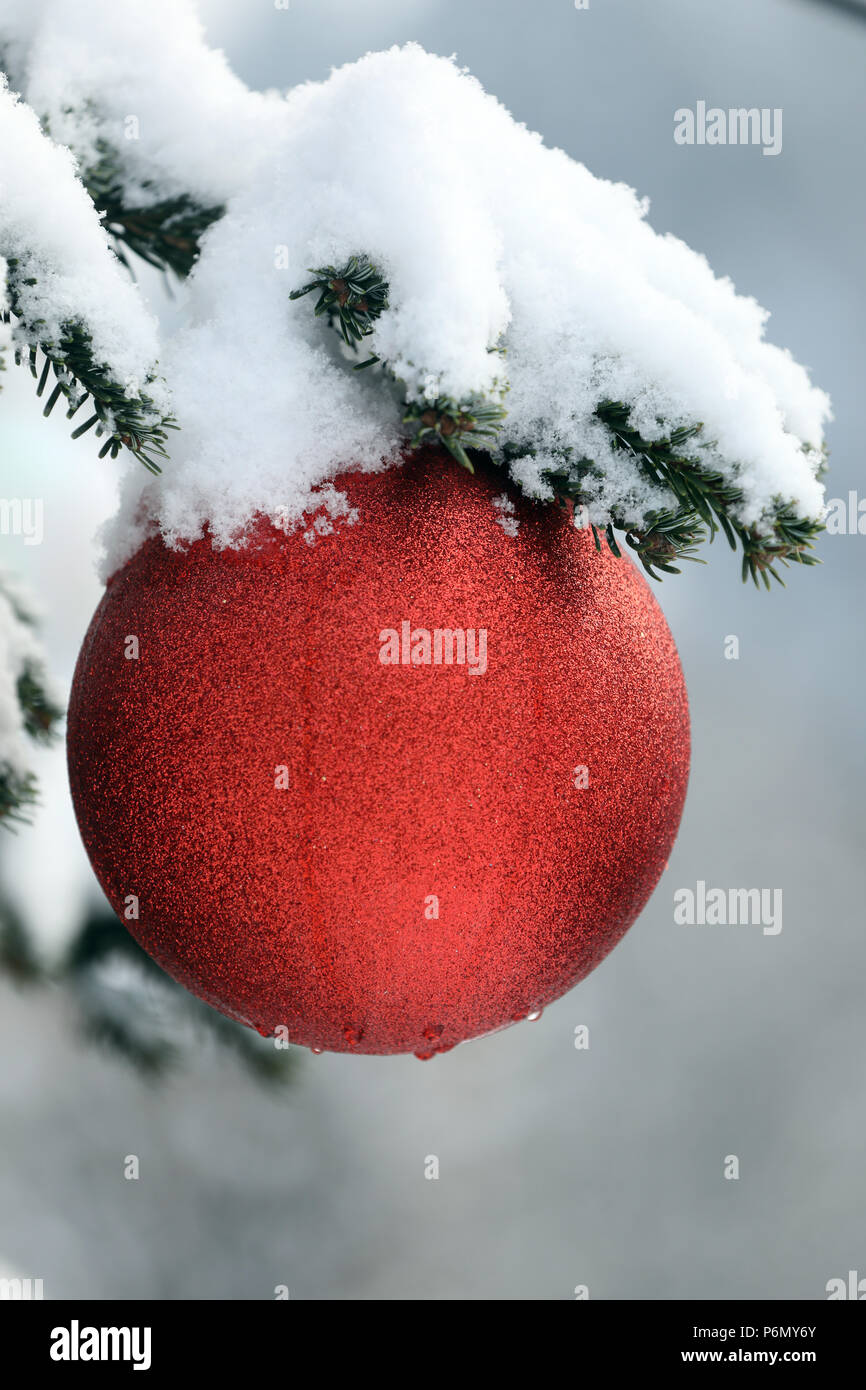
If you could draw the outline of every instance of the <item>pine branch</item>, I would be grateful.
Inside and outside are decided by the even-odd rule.
[[[617,531],[622,532],[629,547],[635,551],[648,575],[659,581],[665,573],[680,574],[674,561],[690,560],[699,563],[705,563],[694,552],[707,536],[699,515],[689,507],[676,511],[651,511],[646,514],[644,529],[637,530],[616,513],[606,527],[591,526],[597,550],[601,550],[602,537],[614,557],[621,558],[621,551],[615,536]],[[545,470],[543,476],[560,504],[585,507],[585,480],[589,475],[599,476],[600,471],[591,460],[582,460],[578,465],[572,465],[566,460],[561,468]],[[507,463],[526,455],[527,450],[514,450],[506,448],[502,453]]]
[[[357,372],[379,363],[390,380],[403,390],[404,424],[409,425],[409,447],[421,447],[435,441],[441,445],[470,473],[474,471],[468,449],[483,449],[485,439],[494,439],[506,414],[502,403],[471,398],[461,402],[449,397],[439,397],[431,401],[410,400],[406,394],[405,382],[374,354],[353,367]],[[337,329],[347,347],[355,351],[363,340],[374,332],[375,322],[389,306],[389,284],[367,256],[352,256],[343,268],[328,266],[309,270],[314,280],[290,294],[290,300],[297,300],[314,291],[319,295],[314,311],[317,317],[325,316],[330,326]]]
[[[54,740],[63,712],[49,699],[42,682],[42,674],[35,663],[29,662],[17,680],[16,691],[25,731],[35,742],[47,744]],[[36,802],[36,780],[32,773],[21,773],[7,763],[0,763],[0,826],[26,823]]]
[[[22,918],[16,907],[11,903],[5,893],[0,893],[0,970],[18,985],[28,985],[40,982],[43,974],[42,966],[34,950]]]
[[[329,325],[337,327],[346,345],[353,348],[364,338],[373,332],[375,322],[388,307],[388,284],[366,256],[353,256],[341,270],[331,266],[308,270],[314,279],[303,287],[290,293],[290,300],[297,300],[314,291],[320,295],[313,310],[317,317],[326,315]],[[371,365],[380,360],[374,356],[360,366]]]
[[[15,362],[21,364],[26,358],[40,398],[51,384],[43,415],[48,417],[61,399],[66,402],[66,419],[71,419],[90,401],[93,413],[72,431],[72,438],[79,438],[94,426],[96,436],[105,439],[98,456],[116,458],[122,447],[128,448],[151,473],[160,473],[159,459],[168,458],[165,445],[168,430],[177,428],[172,416],[160,415],[151,396],[145,392],[130,397],[105,366],[94,361],[92,339],[86,325],[77,320],[65,322],[58,340],[46,336],[44,321],[28,319],[22,305],[22,289],[37,283],[33,277],[24,275],[19,259],[10,256],[7,260],[6,282],[8,307],[3,316],[6,323],[15,322]]]
[[[680,505],[675,513],[651,514],[648,530],[627,532],[626,537],[651,575],[654,566],[677,573],[670,560],[695,557],[688,552],[708,536],[711,542],[720,529],[734,551],[739,541],[743,551],[742,578],[771,589],[770,576],[785,586],[776,566],[794,564],[813,565],[821,562],[810,552],[815,538],[824,528],[822,522],[798,517],[791,504],[776,497],[768,529],[744,525],[737,516],[746,499],[742,490],[704,463],[695,453],[683,449],[703,436],[701,423],[676,429],[667,437],[648,442],[630,424],[630,407],[620,402],[604,401],[596,409],[596,416],[612,434],[616,447],[632,454],[645,478],[672,490]]]
[[[640,528],[629,523],[615,510],[605,528],[591,526],[598,549],[603,537],[612,554],[622,556],[616,534],[620,531],[651,579],[681,573],[677,563],[687,560],[702,563],[695,551],[722,530],[732,548],[742,547],[742,577],[771,588],[771,577],[784,584],[777,566],[819,564],[812,552],[814,539],[824,529],[823,522],[798,516],[792,504],[779,496],[773,500],[772,512],[765,525],[746,525],[738,519],[746,499],[743,491],[700,456],[698,450],[709,448],[700,422],[679,427],[654,440],[646,440],[631,424],[631,409],[628,403],[604,400],[595,409],[595,418],[608,430],[614,449],[630,454],[641,477],[674,493],[676,508],[648,511]],[[384,372],[404,391],[404,424],[409,425],[409,447],[438,442],[472,473],[470,449],[506,465],[536,453],[533,445],[496,444],[507,413],[501,398],[460,402],[445,398],[423,403],[406,397],[405,383],[383,363]],[[316,278],[289,296],[294,301],[315,290],[320,294],[314,312],[339,329],[345,344],[353,349],[374,331],[375,321],[389,305],[389,284],[366,255],[355,255],[341,270],[331,265],[309,272]],[[561,504],[584,506],[590,498],[587,479],[602,476],[602,469],[591,459],[574,460],[571,448],[562,448],[560,465],[545,470],[542,475]],[[355,367],[355,371],[381,362],[375,354]]]
[[[58,726],[63,717],[63,711],[50,699],[44,687],[42,675],[34,663],[28,663],[17,681],[17,696],[23,716],[25,732],[36,742],[46,746],[54,740]]]
[[[140,185],[145,199],[128,205],[123,178],[123,167],[117,150],[101,137],[96,143],[100,159],[83,175],[83,181],[111,237],[118,257],[132,274],[132,267],[125,251],[130,251],[150,265],[166,273],[171,272],[181,279],[187,277],[199,255],[201,239],[207,229],[224,214],[224,208],[218,205],[203,207],[187,194],[171,198],[158,198],[152,181],[146,180]],[[146,199],[149,193],[154,195],[152,202]]]
[[[505,407],[495,402],[484,402],[473,398],[462,405],[450,398],[439,398],[429,404],[416,402],[407,403],[403,420],[414,432],[410,439],[410,447],[420,447],[434,442],[440,444],[470,473],[475,470],[466,449],[484,450],[483,439],[494,439],[506,415]]]
[[[113,915],[104,911],[87,919],[69,951],[60,976],[69,980],[77,997],[84,1036],[109,1047],[146,1074],[156,1078],[181,1061],[189,1046],[189,1036],[202,1028],[221,1046],[233,1052],[256,1079],[264,1083],[285,1081],[292,1073],[293,1053],[283,1050],[194,997],[166,975]],[[148,1015],[143,1003],[134,1009],[107,986],[94,987],[100,970],[113,961],[128,961],[143,980],[153,982],[168,1006],[166,1012]]]
[[[14,322],[15,363],[27,360],[40,397],[48,391],[43,415],[48,416],[62,398],[69,420],[89,403],[90,412],[71,434],[76,439],[92,429],[103,442],[98,457],[115,457],[126,447],[153,473],[160,472],[160,460],[168,457],[166,447],[167,431],[178,427],[172,417],[155,404],[156,368],[149,373],[141,390],[131,395],[125,382],[118,381],[107,364],[94,358],[92,335],[84,318],[73,315],[49,333],[46,323],[32,308],[33,296],[27,292],[40,285],[27,242],[13,225],[0,242],[0,255],[6,266],[5,323]],[[199,251],[200,237],[223,209],[199,207],[190,196],[147,201],[155,186],[146,180],[141,186],[141,203],[126,207],[120,156],[103,140],[97,142],[99,158],[83,182],[94,206],[94,230],[101,219],[105,223],[116,256],[132,275],[128,252],[133,252],[155,267],[181,275],[187,275]],[[25,103],[14,100],[4,108],[11,127],[4,138],[33,138],[33,128],[40,129],[47,150],[52,146],[47,120],[39,124]]]
[[[11,674],[23,732],[34,743],[46,746],[55,740],[64,713],[47,692],[44,673],[38,660],[31,656],[21,661],[17,677]],[[9,828],[15,824],[26,823],[36,800],[36,780],[32,773],[21,771],[12,762],[0,760],[0,827]],[[27,628],[34,627],[33,619],[13,594],[0,583],[0,601],[5,602],[16,622]]]

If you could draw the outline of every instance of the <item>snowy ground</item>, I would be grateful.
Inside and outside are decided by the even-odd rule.
[[[263,1094],[232,1063],[205,1052],[188,1071],[155,1088],[77,1041],[62,997],[0,989],[0,1272],[44,1280],[46,1297],[267,1298],[284,1282],[294,1298],[570,1298],[579,1283],[594,1297],[823,1297],[826,1280],[864,1266],[864,972],[862,822],[864,652],[859,597],[866,538],[825,538],[823,570],[792,574],[787,591],[764,597],[742,589],[727,552],[659,590],[688,678],[694,726],[694,770],[682,833],[663,882],[640,922],[599,971],[539,1020],[427,1062],[302,1055],[287,1091]],[[773,310],[772,330],[833,394],[831,498],[860,485],[863,333],[861,154],[865,108],[853,109],[866,47],[866,26],[804,0],[623,1],[617,7],[445,1],[364,7],[296,1],[288,15],[211,3],[212,34],[248,81],[261,86],[324,76],[328,65],[407,37],[465,61],[515,112],[595,170],[652,194],[654,226],[674,230]],[[4,536],[2,564],[28,576],[49,615],[44,635],[59,677],[67,676],[97,594],[91,534],[112,507],[117,465],[95,462],[88,443],[69,444],[62,420],[42,421],[27,377],[12,381],[4,387],[0,496],[44,496],[46,544],[27,548]],[[39,825],[6,846],[6,865],[48,948],[64,938],[86,883],[57,756],[43,774],[46,806]],[[699,101],[785,108],[785,147],[777,159],[751,149],[680,148],[672,140],[674,110]],[[676,927],[672,893],[697,883],[783,888],[784,929],[774,938],[753,927]],[[722,1165],[729,1154],[740,1157],[740,1180],[725,1181]],[[574,1050],[575,1025],[590,1026],[590,1050]],[[125,1181],[123,1160],[139,1155],[141,1179]],[[740,637],[740,660],[723,659],[726,635]],[[424,1179],[426,1156],[439,1156],[440,1179]]]

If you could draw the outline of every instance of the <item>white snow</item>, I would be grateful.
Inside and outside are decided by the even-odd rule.
[[[361,350],[378,354],[403,381],[409,399],[500,397],[508,411],[499,442],[531,451],[512,465],[513,476],[532,496],[549,497],[542,473],[563,459],[593,458],[604,474],[585,484],[590,519],[604,525],[614,507],[632,525],[672,498],[644,478],[628,453],[616,450],[593,412],[602,399],[625,400],[644,435],[701,420],[704,458],[744,491],[743,521],[765,523],[776,497],[793,502],[801,516],[820,517],[823,491],[814,473],[830,402],[789,355],[764,341],[766,314],[675,237],[654,234],[646,220],[647,204],[629,188],[602,180],[527,129],[452,60],[432,56],[414,44],[367,56],[283,97],[248,92],[204,41],[192,7],[183,0],[84,0],[75,6],[44,0],[16,30],[17,0],[0,0],[0,42],[10,29],[19,34],[17,68],[27,98],[86,162],[100,137],[114,143],[128,163],[131,185],[152,199],[189,191],[204,202],[226,201],[227,213],[206,235],[186,303],[186,321],[159,354],[182,432],[172,439],[172,461],[156,482],[131,469],[109,564],[117,564],[152,524],[175,544],[210,530],[217,545],[237,541],[257,511],[289,529],[322,502],[316,490],[348,468],[396,465],[405,442],[400,395],[379,367],[353,374],[335,334],[313,316],[313,298],[289,301],[314,268],[366,253],[390,282],[390,306]],[[137,117],[138,139],[125,140],[124,121]]]
[[[509,537],[516,537],[519,532],[519,521],[516,516],[516,505],[508,495],[504,493],[493,499],[493,506],[499,514],[496,518],[496,522]]]
[[[85,168],[99,161],[97,142],[102,139],[121,151],[130,201],[146,204],[186,192],[207,205],[220,204],[247,177],[259,153],[265,156],[284,117],[284,102],[280,96],[251,91],[232,73],[223,54],[206,46],[194,5],[187,0],[40,0],[0,0],[0,48],[9,52],[13,83],[59,142],[69,145]],[[141,187],[156,180],[156,188]]]
[[[158,355],[157,321],[144,308],[141,297],[110,248],[107,235],[80,180],[71,153],[44,136],[34,113],[11,93],[0,76],[0,251],[6,260],[16,257],[35,284],[21,288],[20,299],[26,320],[41,320],[40,340],[58,339],[63,324],[72,319],[84,321],[92,337],[92,355],[131,396],[142,391]],[[156,381],[147,387],[149,394],[166,406],[167,394]]]

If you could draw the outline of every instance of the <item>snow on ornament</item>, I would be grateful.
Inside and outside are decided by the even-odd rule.
[[[673,572],[719,529],[742,556],[743,576],[769,585],[787,563],[809,564],[822,516],[823,428],[830,402],[787,353],[764,341],[766,314],[677,239],[650,230],[646,202],[543,144],[460,68],[413,45],[368,56],[282,98],[248,93],[206,47],[187,5],[89,2],[86,31],[58,0],[46,0],[24,36],[1,32],[22,96],[61,127],[93,199],[113,200],[106,227],[116,246],[190,277],[179,329],[159,346],[159,381],[143,328],[133,373],[107,331],[93,337],[103,355],[85,380],[112,453],[139,437],[118,425],[119,383],[145,383],[132,420],[161,450],[174,423],[170,463],[146,483],[131,469],[108,544],[106,593],[81,649],[69,713],[69,763],[76,813],[95,871],[117,912],[134,896],[140,915],[126,924],[164,969],[224,1013],[317,1050],[428,1055],[540,1011],[595,966],[622,935],[651,894],[676,835],[688,777],[688,717],[683,679],[672,638],[643,576]],[[82,393],[56,346],[42,344],[23,291],[62,335],[110,302],[116,265],[105,262],[87,299],[83,261],[64,270],[70,293],[52,305],[52,242],[25,269],[0,208],[0,253],[19,271],[8,280],[16,331],[33,352],[52,351],[61,394],[74,406]],[[159,65],[168,13],[182,12],[183,63]],[[152,112],[128,153],[115,135],[130,108]],[[215,158],[211,121],[230,132],[229,158]],[[55,57],[72,43],[78,55],[73,83]],[[196,103],[189,104],[185,72],[196,71]]]

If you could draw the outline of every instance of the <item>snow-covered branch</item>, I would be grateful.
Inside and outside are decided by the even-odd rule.
[[[490,452],[526,492],[542,501],[564,494],[580,501],[597,528],[618,527],[637,540],[652,534],[656,560],[700,532],[699,492],[711,514],[722,512],[755,561],[747,566],[756,578],[776,560],[801,558],[820,522],[823,428],[830,402],[788,353],[765,342],[766,312],[712,274],[705,260],[674,237],[657,235],[646,222],[647,205],[629,189],[597,178],[561,151],[547,148],[455,64],[411,46],[371,55],[289,93],[286,123],[209,234],[193,276],[195,318],[169,349],[168,365],[184,434],[170,474],[146,489],[146,510],[171,542],[199,534],[205,522],[222,545],[236,539],[256,511],[290,524],[300,517],[316,487],[347,467],[397,462],[408,441],[405,420],[457,411],[478,419],[479,403],[506,408]],[[354,257],[373,266],[388,288],[388,306],[366,324],[362,354],[380,363],[354,373],[338,343],[291,293],[310,284],[310,267],[347,267]],[[676,477],[659,467],[685,439],[692,447]]]
[[[75,0],[0,0],[0,53],[4,54],[10,82],[59,142],[71,148],[89,185],[90,175],[111,151],[126,206],[139,208],[182,197],[204,208],[225,203],[248,179],[259,158],[264,158],[285,118],[285,102],[277,94],[251,91],[230,69],[223,53],[208,46],[192,0]]]
[[[169,407],[168,391],[156,375],[158,345],[156,324],[110,247],[106,231],[77,173],[72,154],[44,135],[33,112],[10,92],[0,77],[0,267],[3,271],[1,309],[11,324],[16,355],[28,358],[42,395],[50,384],[46,413],[63,397],[70,416],[91,400],[94,414],[77,432],[96,424],[98,434],[107,436],[103,451],[115,453],[125,444],[149,462],[163,454],[164,428]]]
[[[804,559],[822,515],[823,430],[830,402],[789,354],[764,340],[767,314],[679,240],[653,232],[645,203],[629,188],[600,179],[520,124],[460,68],[413,45],[366,57],[283,97],[248,91],[206,39],[189,0],[84,0],[73,8],[57,0],[0,0],[0,42],[12,79],[54,137],[70,147],[115,243],[192,279],[187,323],[160,355],[181,429],[168,471],[152,484],[130,479],[110,563],[118,563],[153,525],[173,544],[209,531],[219,545],[236,542],[257,512],[287,527],[298,523],[320,488],[348,467],[396,465],[412,439],[436,436],[463,461],[479,446],[541,503],[563,497],[579,503],[599,533],[622,532],[651,570],[669,566],[716,526],[743,548],[746,573],[764,577],[776,562]],[[387,305],[364,325],[366,369],[290,295],[310,283],[310,268],[351,266],[360,257],[387,286]],[[126,346],[136,361],[115,379],[152,394],[142,349],[140,307],[112,283],[113,321],[133,325]],[[36,179],[48,215],[50,170]],[[50,289],[44,274],[26,292]],[[19,298],[24,274],[9,277]]]

